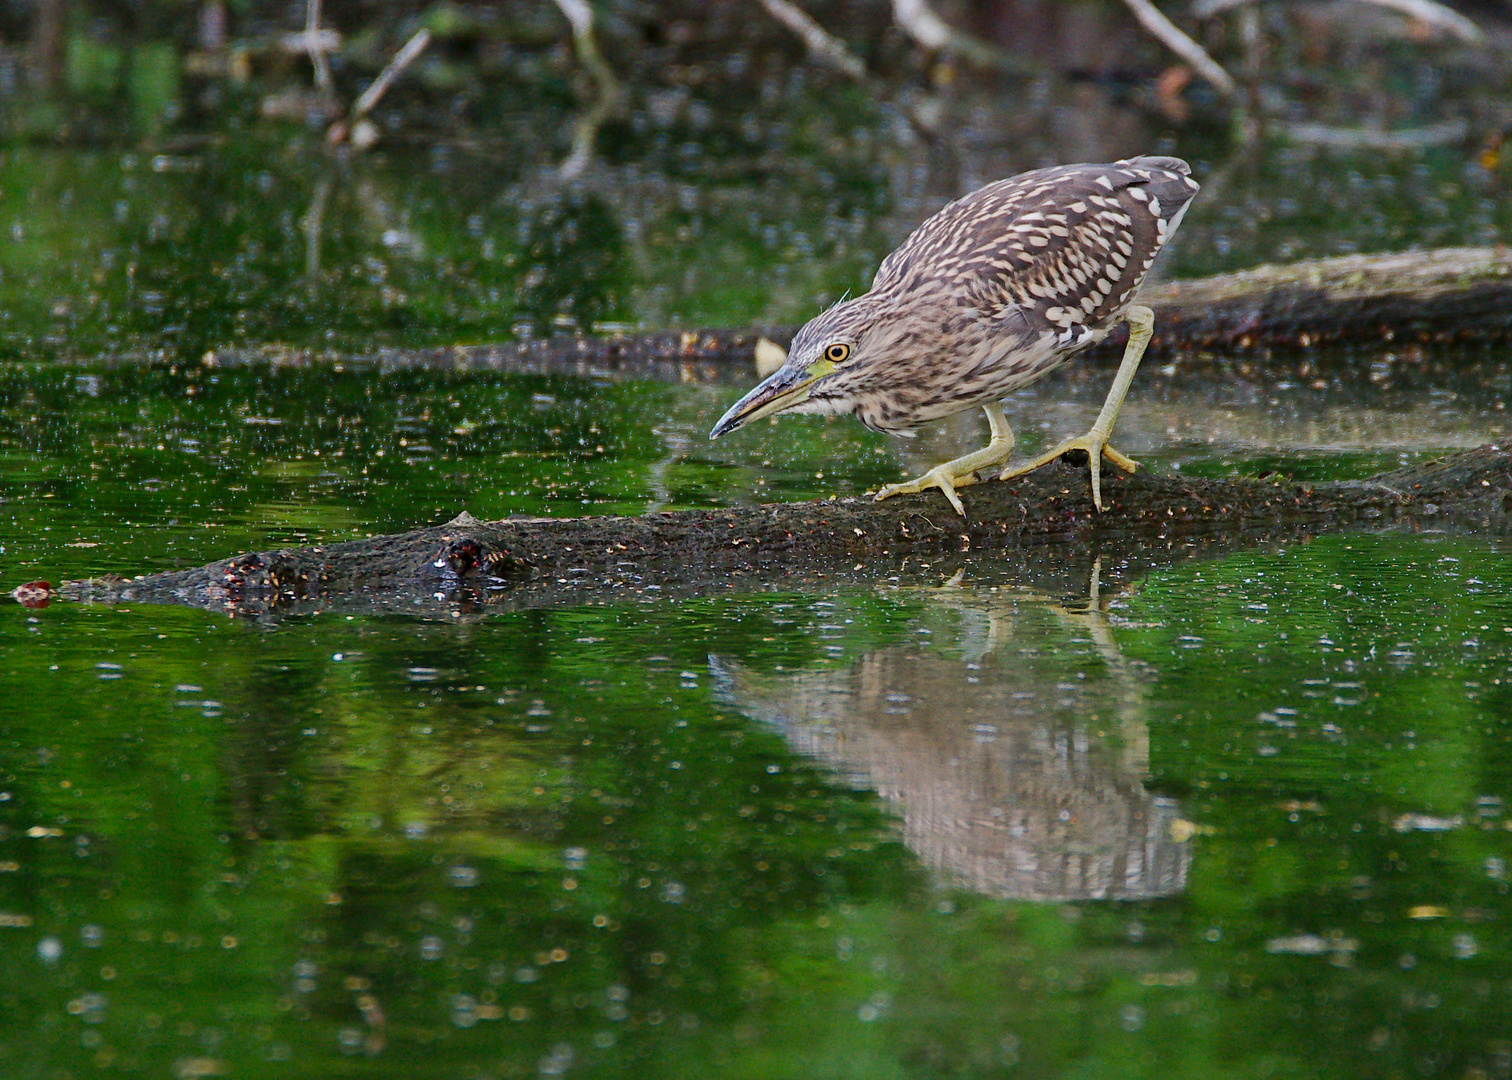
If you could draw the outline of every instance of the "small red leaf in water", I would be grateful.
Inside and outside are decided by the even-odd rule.
[[[13,599],[24,607],[31,609],[40,609],[48,606],[54,594],[51,584],[43,580],[38,580],[20,586],[13,590],[11,595]]]

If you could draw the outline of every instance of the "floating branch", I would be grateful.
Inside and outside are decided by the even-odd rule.
[[[1504,248],[1451,248],[1424,252],[1334,257],[1283,265],[1269,265],[1203,279],[1166,283],[1145,289],[1140,298],[1156,311],[1156,349],[1219,347],[1230,349],[1285,346],[1309,348],[1321,343],[1355,344],[1500,342],[1512,338],[1512,253]]]
[[[1462,143],[1470,133],[1469,122],[1461,118],[1454,118],[1439,123],[1410,128],[1387,130],[1341,127],[1323,124],[1278,122],[1271,127],[1289,141],[1346,150],[1387,150],[1394,151]]]
[[[196,569],[123,580],[69,582],[52,591],[35,582],[12,595],[35,606],[50,600],[171,603],[260,615],[281,607],[410,610],[411,606],[495,603],[523,606],[715,591],[736,586],[849,576],[875,582],[912,561],[930,565],[965,554],[1064,551],[1105,554],[1116,560],[1171,546],[1243,546],[1301,539],[1326,530],[1388,528],[1512,532],[1512,452],[1489,446],[1357,482],[1300,483],[1283,478],[1202,479],[1170,474],[1112,472],[1104,483],[1105,513],[1092,506],[1085,466],[1065,461],[1008,482],[991,480],[960,490],[968,516],[958,518],[935,491],[877,502],[866,497],[617,517],[478,521],[465,513],[446,525],[352,542],[237,555]]]

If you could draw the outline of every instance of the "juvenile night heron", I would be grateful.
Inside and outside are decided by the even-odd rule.
[[[1184,160],[1165,157],[1140,157],[1107,164],[1077,164],[1039,170],[994,182],[950,204],[917,228],[881,265],[868,293],[832,306],[797,332],[785,363],[726,412],[709,433],[714,439],[753,420],[777,413],[853,413],[870,428],[895,433],[978,406],[985,410],[992,433],[987,447],[936,466],[914,480],[883,486],[877,499],[937,487],[964,518],[956,488],[976,482],[976,472],[1005,464],[1015,443],[998,400],[1062,364],[1074,353],[1103,339],[1122,320],[1129,324],[1128,345],[1104,406],[1089,432],[999,474],[999,480],[1025,474],[1075,448],[1088,452],[1094,501],[1101,511],[1100,458],[1132,473],[1138,464],[1108,444],[1114,422],[1152,332],[1153,312],[1130,301],[1198,189]]]

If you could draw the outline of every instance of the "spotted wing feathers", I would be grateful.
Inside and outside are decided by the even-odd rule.
[[[1079,164],[1035,171],[993,183],[956,201],[925,222],[882,265],[872,285],[873,294],[936,294],[966,301],[988,319],[1012,314],[1036,327],[1060,332],[1070,345],[1084,332],[1107,326],[1122,314],[1198,188],[1183,160],[1144,156],[1110,164]]]

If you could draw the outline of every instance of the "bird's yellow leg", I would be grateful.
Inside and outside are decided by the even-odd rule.
[[[964,518],[964,508],[954,489],[975,483],[977,470],[993,467],[1007,460],[1014,444],[1014,437],[999,405],[995,401],[984,405],[991,431],[991,437],[987,447],[939,465],[913,480],[884,486],[876,495],[877,501],[898,494],[917,493],[931,487],[938,487],[957,512]]]
[[[1100,460],[1104,456],[1117,467],[1132,474],[1139,464],[1109,445],[1108,440],[1122,404],[1152,334],[1153,314],[1149,308],[1137,305],[1128,309],[1129,337],[1123,358],[1104,405],[1091,429],[1084,435],[1064,441],[1054,448],[1025,463],[1010,467],[999,475],[999,479],[1007,479],[1030,472],[1074,449],[1084,450],[1089,455],[1092,492],[1098,511],[1104,510],[1100,494]]]

